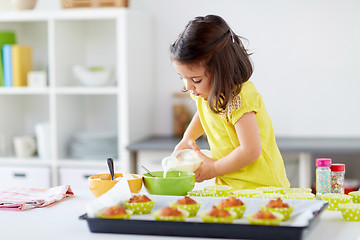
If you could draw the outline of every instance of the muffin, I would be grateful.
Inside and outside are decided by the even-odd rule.
[[[262,210],[267,211],[276,212],[281,214],[284,216],[283,221],[284,221],[288,220],[294,208],[293,206],[289,206],[288,204],[283,202],[281,198],[279,198],[275,200],[270,200],[267,205],[264,205],[260,206]]]
[[[166,206],[168,207],[164,207],[160,210],[153,213],[153,215],[155,218],[155,220],[162,221],[185,221],[185,220],[189,215],[190,214],[186,211],[182,209],[174,207],[172,207]]]
[[[126,208],[132,210],[134,214],[146,214],[150,213],[154,205],[155,201],[151,199],[145,195],[135,195],[129,199],[124,201],[124,204]]]
[[[106,209],[99,212],[98,215],[99,218],[103,218],[118,219],[129,219],[130,217],[133,213],[131,210],[127,210],[123,207],[119,205],[115,205],[117,206],[113,206],[106,208]]]
[[[233,221],[236,217],[236,213],[232,211],[227,210],[223,208],[220,208],[216,206],[213,206],[211,210],[206,212],[202,212],[200,215],[204,223],[232,223]]]
[[[282,214],[275,212],[260,210],[258,212],[247,215],[247,218],[250,223],[250,224],[261,225],[279,225],[281,221],[282,221],[284,217]]]
[[[151,200],[150,198],[145,195],[135,195],[129,199],[128,203],[137,203],[146,202],[150,202]]]
[[[235,198],[234,196],[229,196],[231,197],[221,200],[217,206],[220,208],[224,208],[225,210],[232,211],[236,213],[236,218],[242,218],[243,215],[246,209],[246,207],[247,205],[243,203],[240,199]]]
[[[169,203],[171,207],[174,207],[182,209],[188,212],[189,213],[189,217],[195,217],[202,204],[202,202],[200,201],[196,201],[188,196],[184,196],[186,197],[176,200],[178,201],[173,201]]]

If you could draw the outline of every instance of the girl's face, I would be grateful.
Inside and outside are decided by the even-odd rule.
[[[173,64],[174,67],[177,72],[182,79],[184,83],[185,89],[191,92],[193,95],[201,97],[207,100],[208,96],[210,95],[211,89],[211,80],[209,75],[206,71],[205,67],[202,64],[194,65],[183,64],[176,61],[174,61]]]

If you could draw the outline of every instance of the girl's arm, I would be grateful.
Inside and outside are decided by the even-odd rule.
[[[198,153],[200,157],[204,160],[202,165],[195,171],[196,181],[199,182],[215,177],[219,175],[222,175],[236,171],[250,164],[256,160],[260,156],[261,150],[261,145],[260,136],[255,114],[254,112],[245,113],[235,124],[235,127],[240,144],[240,146],[235,149],[228,155],[216,161],[212,159],[202,156],[201,152]]]
[[[174,151],[179,150],[190,148],[192,148],[195,150],[199,150],[199,147],[196,145],[195,140],[201,136],[204,132],[203,128],[202,127],[198,113],[199,112],[196,112],[193,117],[183,136],[182,140],[177,144],[174,150]]]

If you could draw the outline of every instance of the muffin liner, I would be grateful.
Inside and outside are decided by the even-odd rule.
[[[258,219],[254,218],[254,215],[257,213],[252,213],[247,215],[247,218],[250,224],[259,225],[279,225],[282,221],[284,217],[283,215],[277,212],[272,212],[272,214],[276,216],[276,219]]]
[[[347,221],[360,221],[360,204],[352,203],[346,203],[344,204],[338,204],[338,206],[342,214],[343,218]]]
[[[209,211],[205,211],[207,212],[201,212],[200,215],[203,221],[203,222],[208,223],[232,223],[235,218],[236,218],[237,214],[235,212],[231,211],[228,212],[232,215],[229,217],[216,217],[210,216],[208,215]]]
[[[178,204],[177,205],[175,201],[172,201],[168,204],[172,207],[177,207],[178,209],[182,209],[188,212],[189,213],[189,217],[195,217],[202,204],[202,202],[201,201],[197,201],[196,200],[197,204],[190,204],[184,205]]]
[[[186,194],[189,196],[194,196],[207,197],[211,197],[215,196],[216,191],[214,190],[192,190],[194,191],[190,191]]]
[[[327,208],[328,210],[332,210],[336,211],[341,210],[338,208],[338,204],[341,203],[349,203],[352,198],[353,197],[344,194],[332,193],[326,193],[328,194],[323,194],[321,197],[322,200],[330,202]]]
[[[285,196],[283,194],[277,193],[261,193],[253,196],[255,197],[254,198],[270,199],[275,199],[279,198],[283,199]]]
[[[263,192],[264,193],[279,193],[283,194],[284,192],[284,188],[278,187],[259,187],[255,189],[258,190],[259,190]]]
[[[230,192],[232,188],[230,186],[224,185],[216,185],[214,186],[208,186],[204,188],[204,190],[213,191],[215,190],[215,195],[213,196],[218,197],[228,197],[230,194]]]
[[[360,203],[360,191],[351,191],[353,192],[349,192],[348,195],[352,197],[352,202],[355,203]]]
[[[236,218],[240,219],[241,218],[242,218],[247,206],[247,204],[243,204],[245,205],[241,205],[232,207],[225,207],[224,209],[228,211],[231,211],[236,213]]]
[[[284,194],[291,193],[311,193],[312,191],[312,189],[310,188],[288,188],[283,190],[284,192]]]
[[[287,199],[292,199],[309,200],[314,200],[315,198],[315,194],[307,192],[290,192],[286,193],[284,198]]]
[[[287,221],[289,219],[290,215],[292,212],[294,208],[294,206],[290,206],[287,208],[272,208],[268,207],[265,205],[261,205],[260,208],[265,211],[277,212],[278,213],[282,214],[284,216],[283,221]]]
[[[132,216],[130,215],[133,215],[133,211],[131,210],[126,209],[126,214],[114,216],[106,216],[102,215],[102,213],[104,210],[100,212],[100,213],[96,216],[100,218],[113,219],[128,219]]]
[[[260,194],[263,192],[259,190],[249,189],[245,189],[243,190],[239,190],[233,191],[234,196],[236,197],[240,197],[253,198],[254,196],[255,195]]]
[[[148,202],[130,203],[129,204],[129,200],[127,200],[123,202],[126,208],[133,211],[134,214],[140,214],[138,215],[145,214],[146,214],[150,213],[155,203],[155,201],[153,200]]]
[[[189,213],[185,210],[178,208],[177,209],[184,215],[180,216],[161,216],[159,215],[161,210],[155,211],[152,215],[154,216],[155,220],[160,221],[185,221],[185,220],[189,215]]]

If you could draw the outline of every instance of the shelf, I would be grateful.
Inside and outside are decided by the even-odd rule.
[[[115,165],[123,172],[131,172],[130,153],[125,147],[132,141],[152,134],[151,121],[143,121],[151,118],[153,113],[153,81],[153,33],[151,17],[143,12],[116,8],[118,9],[75,9],[52,11],[26,11],[6,12],[0,13],[0,31],[14,31],[18,44],[33,46],[33,70],[47,72],[48,86],[43,88],[20,87],[0,88],[0,155],[14,154],[13,138],[28,135],[37,136],[36,126],[46,126],[44,149],[50,149],[51,161],[44,161],[38,158],[20,159],[13,157],[0,158],[0,168],[15,166],[45,166],[50,168],[51,183],[54,187],[66,179],[60,173],[72,173],[71,168],[81,169],[92,168],[89,172],[104,171],[106,161],[74,159],[80,153],[89,153],[89,149],[93,150],[92,146],[81,147],[71,145],[77,133],[88,133],[96,136],[100,133],[109,132],[118,137],[113,142],[112,154],[103,141],[97,145],[102,151],[117,157]],[[76,65],[88,67],[93,66],[109,67],[112,71],[111,77],[107,83],[100,87],[86,87],[74,75],[73,70]],[[146,35],[146,41],[142,40]]]
[[[0,19],[1,22],[22,21],[42,21],[55,20],[53,19],[60,20],[71,20],[88,19],[92,20],[97,19],[104,19],[115,18],[119,16],[119,14],[126,14],[129,12],[135,12],[132,10],[115,8],[117,9],[87,9],[72,9],[49,11],[42,11],[38,10],[30,11],[17,11],[1,12]]]
[[[88,95],[114,95],[118,93],[118,88],[116,87],[60,87],[55,89],[55,93],[61,95],[78,95],[76,94],[83,95],[81,94]]]
[[[23,87],[11,87],[7,88],[3,87],[0,87],[0,94],[3,95],[46,95],[50,93],[50,89],[48,87],[42,88]]]
[[[25,158],[21,159],[14,156],[10,157],[0,157],[0,165],[4,165],[9,166],[9,165],[14,166],[46,166],[50,167],[51,166],[51,162],[49,160],[45,160],[34,157],[30,158]]]

